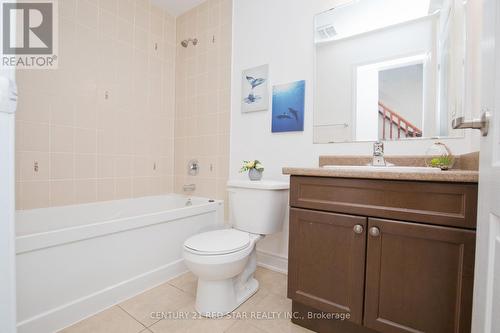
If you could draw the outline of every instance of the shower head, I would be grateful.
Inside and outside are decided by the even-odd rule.
[[[196,38],[191,38],[181,41],[181,45],[185,48],[187,48],[189,44],[190,41],[194,47],[195,46],[198,44],[198,39]]]

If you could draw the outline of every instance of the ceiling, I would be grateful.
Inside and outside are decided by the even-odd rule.
[[[315,20],[316,30],[316,41],[322,42],[345,38],[367,32],[406,22],[427,16],[442,7],[443,0],[358,0],[343,6],[339,6],[316,16]]]
[[[205,1],[206,0],[152,0],[153,3],[158,5],[165,9],[170,13],[176,16],[180,15],[185,12],[201,3]]]

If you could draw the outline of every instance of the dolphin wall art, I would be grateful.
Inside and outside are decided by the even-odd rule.
[[[273,88],[272,103],[272,133],[282,132],[303,131],[304,129],[305,88],[305,81],[298,81],[287,84],[274,86]]]
[[[242,93],[241,98],[242,108],[242,112],[262,111],[268,109],[269,102],[268,81],[268,66],[266,65],[261,66],[243,71],[242,76]]]

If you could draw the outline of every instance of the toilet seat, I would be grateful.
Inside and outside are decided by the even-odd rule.
[[[242,250],[248,247],[251,242],[250,234],[236,229],[222,229],[224,230],[219,230],[201,233],[193,236],[187,239],[184,244],[184,248],[189,252],[200,255],[224,255],[234,253]]]

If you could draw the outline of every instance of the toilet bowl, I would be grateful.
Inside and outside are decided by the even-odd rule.
[[[263,237],[247,233],[234,229],[225,229],[223,230],[213,231],[197,235],[189,239],[184,246],[184,255],[185,263],[192,273],[198,277],[198,282],[196,302],[196,309],[202,315],[208,317],[217,317],[230,313],[255,293],[258,289],[258,282],[252,277],[256,267],[255,246],[257,241]],[[227,243],[228,237],[232,237],[237,241]],[[211,242],[203,242],[196,236],[203,236],[204,240],[208,240]]]
[[[217,317],[225,315],[233,311],[258,291],[259,283],[253,276],[256,269],[256,243],[266,235],[280,231],[285,216],[288,190],[288,183],[278,182],[253,182],[239,181],[237,182],[228,182],[228,190],[230,195],[229,204],[231,214],[232,228],[200,233],[189,238],[184,242],[183,254],[185,262],[190,271],[199,278],[196,299],[196,310],[202,315],[208,317]]]

